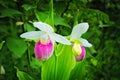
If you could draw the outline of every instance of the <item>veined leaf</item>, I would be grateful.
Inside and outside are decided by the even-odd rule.
[[[71,70],[73,69],[75,64],[75,60],[72,53],[71,49],[72,47],[71,46],[63,45],[64,47],[62,51],[63,52],[60,52],[60,55],[57,56],[53,55],[50,59],[45,62],[44,63],[42,67],[42,80],[68,80],[70,75]],[[59,54],[59,52],[57,52],[61,50],[58,49],[58,51],[55,51]]]
[[[71,72],[70,79],[68,80],[85,80],[84,75],[85,77],[85,63],[83,62],[77,62],[76,66],[74,68]]]
[[[62,45],[64,44],[58,44],[56,48],[57,49],[55,53],[56,57],[57,56],[61,55],[63,51],[65,46]]]
[[[55,56],[53,54],[52,57],[47,60],[48,61],[43,62],[42,68],[41,77],[42,79],[40,80],[55,80]]]
[[[62,52],[58,57],[56,60],[56,79],[54,80],[68,80],[70,76],[70,73],[74,67],[76,62],[75,63],[75,59],[73,55],[72,51],[71,47],[72,49],[72,46],[63,45],[64,47],[62,48],[64,48]],[[58,51],[58,53],[59,53],[59,52]]]

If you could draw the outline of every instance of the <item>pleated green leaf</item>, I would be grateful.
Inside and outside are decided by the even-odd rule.
[[[55,51],[55,54],[59,54],[56,56],[57,55],[53,55],[50,59],[43,63],[42,70],[42,80],[68,80],[70,75],[71,70],[73,69],[75,64],[75,60],[72,53],[71,48],[73,47],[69,46],[60,44],[62,45],[60,46],[57,48],[57,51]],[[58,49],[60,49],[63,48],[61,51]],[[58,48],[60,47],[62,48]]]
[[[55,57],[54,54],[51,58],[44,62],[43,61],[42,69],[41,79],[42,78],[41,80],[55,80]]]
[[[64,47],[63,51],[60,52],[61,54],[60,53],[57,59],[58,62],[56,62],[56,66],[57,64],[56,69],[56,79],[54,80],[68,80],[70,75],[70,73],[74,67],[75,65],[75,59],[72,52],[71,49],[72,51],[71,47],[72,49],[72,46],[63,45],[63,49]],[[58,51],[57,53],[59,53]],[[58,48],[58,50],[59,50],[59,49]]]
[[[80,62],[77,62],[75,67],[71,72],[70,79],[68,80],[85,80],[85,65],[84,61]]]

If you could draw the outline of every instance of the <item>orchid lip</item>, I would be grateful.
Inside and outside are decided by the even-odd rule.
[[[85,58],[86,54],[86,51],[84,46],[80,46],[82,51],[80,55],[76,56],[75,55],[76,61],[81,61]]]
[[[46,44],[42,44],[41,41],[38,41],[35,46],[34,49],[35,57],[38,59],[43,61],[49,59],[53,53],[54,47],[54,45],[52,41],[47,42]]]

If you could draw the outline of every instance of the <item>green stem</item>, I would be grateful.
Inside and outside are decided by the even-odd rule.
[[[55,80],[57,80],[57,71],[58,65],[57,67],[58,63],[58,57],[59,56],[55,55]]]
[[[51,0],[50,3],[49,8],[50,6],[50,13],[51,25],[52,26],[54,27],[54,20],[53,7],[53,0]]]
[[[27,57],[29,66],[30,66],[30,60],[31,62],[30,55],[30,47],[29,49],[30,46],[29,42],[27,43],[28,47]]]
[[[74,13],[74,26],[78,24],[78,18],[79,14],[79,10],[78,8],[76,13]]]

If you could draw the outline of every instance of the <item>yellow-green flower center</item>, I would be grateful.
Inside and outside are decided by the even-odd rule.
[[[83,43],[79,40],[77,39],[76,39],[72,39],[71,42],[79,44]]]
[[[44,38],[43,36],[40,40],[41,44],[47,44],[50,40],[50,39],[49,35],[46,34]]]
[[[73,46],[72,51],[75,56],[76,56],[80,55],[82,51],[80,47],[80,44],[78,43],[74,43]]]

